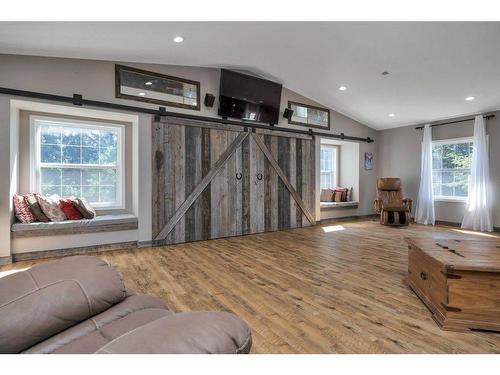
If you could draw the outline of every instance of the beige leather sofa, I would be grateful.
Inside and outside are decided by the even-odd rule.
[[[246,323],[233,314],[222,312],[197,312],[173,313],[158,299],[148,295],[135,294],[127,290],[118,272],[99,258],[86,256],[74,256],[35,266],[29,269],[0,278],[0,353],[249,353],[252,342],[250,330]]]

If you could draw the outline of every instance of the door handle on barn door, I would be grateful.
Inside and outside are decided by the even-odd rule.
[[[163,167],[164,159],[164,157],[163,152],[162,152],[158,150],[155,153],[155,157],[156,169],[159,170]]]
[[[238,173],[240,172],[236,173],[236,178],[237,180],[241,180],[242,178],[242,173]]]
[[[259,181],[263,179],[263,174],[261,173],[257,173],[256,176]]]

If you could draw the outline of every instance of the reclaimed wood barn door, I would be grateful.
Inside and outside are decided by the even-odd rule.
[[[243,131],[241,127],[201,121],[166,117],[154,120],[152,133],[153,157],[153,181],[152,226],[153,242],[159,244],[170,244],[294,228],[314,224],[315,189],[314,162],[315,154],[313,137],[307,136],[297,136],[278,131],[257,130],[257,132]]]

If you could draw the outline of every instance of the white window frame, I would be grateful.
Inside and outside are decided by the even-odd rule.
[[[334,150],[335,157],[334,168],[334,185],[336,185],[332,188],[335,188],[339,186],[339,154],[340,147],[337,145],[328,144],[324,143],[320,143],[320,171],[319,169],[320,176],[320,189],[322,189],[321,184],[321,149],[324,148],[330,148]]]
[[[465,143],[469,143],[473,142],[473,137],[464,137],[462,138],[458,138],[439,140],[432,141],[432,146],[442,144],[452,144]],[[434,201],[453,202],[467,202],[468,198],[468,195],[467,197],[463,197],[453,196],[454,197],[446,196],[434,196]],[[432,174],[434,171],[434,169],[432,169]]]
[[[46,121],[57,126],[58,125],[67,127],[72,126],[82,129],[117,130],[117,164],[115,168],[117,173],[117,198],[115,202],[96,202],[91,205],[97,209],[106,210],[114,210],[125,209],[126,184],[125,183],[125,125],[89,120],[83,120],[67,118],[42,116],[38,115],[30,115],[30,189],[34,192],[41,192],[41,170],[42,164],[40,160],[41,148],[39,133],[40,131],[40,124],[36,121]],[[61,164],[56,167],[65,168],[72,168],[71,164]],[[98,168],[103,169],[110,167],[101,164]],[[77,167],[85,167],[86,165],[81,164]],[[95,165],[87,165],[91,167]]]

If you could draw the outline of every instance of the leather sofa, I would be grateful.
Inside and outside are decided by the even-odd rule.
[[[126,289],[119,273],[99,258],[87,256],[75,256],[40,265],[0,278],[0,353],[249,353],[253,339],[249,327],[239,318],[232,313],[203,311],[180,313],[173,313],[158,299],[148,295],[136,294]]]
[[[380,223],[384,225],[395,226],[407,226],[411,220],[412,199],[407,198],[403,198],[401,179],[397,178],[388,177],[386,178],[379,178],[377,181],[377,198],[374,202],[374,208],[377,213],[380,214]]]

